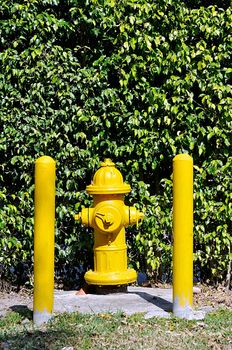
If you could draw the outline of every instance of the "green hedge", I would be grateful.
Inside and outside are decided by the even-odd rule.
[[[194,194],[195,202],[195,278],[218,283],[225,280],[231,255],[231,178],[232,158],[230,153],[231,135],[231,35],[232,16],[229,3],[222,1],[219,8],[216,1],[205,2],[204,6],[200,7],[201,2],[172,0],[145,1],[141,0],[124,1],[70,0],[43,0],[17,1],[3,0],[0,5],[0,40],[1,44],[0,63],[0,153],[1,157],[0,168],[0,262],[2,278],[19,283],[31,283],[33,247],[33,175],[35,159],[44,154],[52,156],[57,162],[56,279],[77,280],[92,263],[92,232],[73,221],[73,214],[83,206],[91,205],[91,198],[84,192],[103,157],[112,157],[133,189],[127,200],[146,212],[146,218],[139,228],[131,227],[127,230],[130,264],[139,270],[143,270],[156,279],[168,280],[171,276],[172,236],[171,214],[172,210],[172,158],[178,153],[187,152],[194,158],[195,168]]]

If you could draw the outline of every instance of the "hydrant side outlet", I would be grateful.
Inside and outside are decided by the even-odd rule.
[[[80,214],[75,216],[75,220],[80,220],[85,225],[94,229],[94,270],[87,271],[85,275],[85,279],[88,284],[99,285],[121,285],[131,283],[136,281],[137,275],[135,270],[127,268],[127,250],[125,234],[125,227],[132,224],[136,224],[143,219],[144,214],[140,212],[134,207],[129,207],[124,204],[124,195],[131,191],[130,185],[123,182],[123,177],[119,170],[115,168],[115,164],[109,159],[105,159],[100,168],[96,172],[93,178],[93,182],[86,189],[88,193],[93,195],[93,208],[83,208]]]

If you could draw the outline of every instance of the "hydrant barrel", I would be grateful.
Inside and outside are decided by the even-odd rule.
[[[83,208],[81,213],[74,217],[85,225],[94,228],[94,270],[87,271],[85,275],[85,279],[88,284],[101,285],[119,285],[131,283],[137,280],[137,276],[136,271],[127,267],[127,250],[125,234],[125,227],[131,224],[137,223],[143,219],[144,214],[140,212],[134,207],[129,207],[124,204],[124,195],[131,191],[130,185],[123,182],[123,176],[110,159],[105,159],[95,174],[92,182],[86,189],[89,194],[93,195],[93,208]]]

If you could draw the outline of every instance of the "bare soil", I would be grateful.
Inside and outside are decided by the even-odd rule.
[[[224,287],[222,286],[216,287],[218,288],[207,286],[199,286],[199,287],[201,291],[200,293],[194,294],[194,306],[197,307],[207,306],[211,306],[215,308],[224,307],[232,309],[232,290],[228,290]]]

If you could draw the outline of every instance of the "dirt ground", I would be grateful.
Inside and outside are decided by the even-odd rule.
[[[215,288],[207,286],[195,286],[194,289],[194,308],[197,308],[205,306],[209,306],[215,309],[222,307],[232,309],[232,290],[228,291],[222,286]],[[33,305],[33,295],[31,290],[22,289],[20,292],[4,291],[0,292],[0,316],[4,316],[9,310],[16,311],[20,307],[32,309]],[[156,286],[157,287],[164,288],[164,285]]]
[[[227,290],[223,287],[221,286],[217,288],[215,288],[207,286],[200,286],[200,293],[194,293],[194,305],[197,309],[197,307],[207,306],[211,306],[215,308],[222,307],[226,307],[232,309],[232,290]]]

